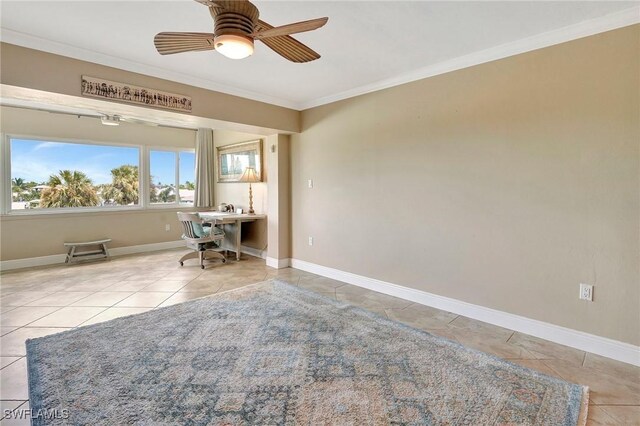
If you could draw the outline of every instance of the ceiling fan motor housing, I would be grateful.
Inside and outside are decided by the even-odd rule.
[[[214,32],[215,38],[225,35],[239,36],[248,39],[253,45],[253,35],[254,29],[258,21],[259,13],[257,8],[249,2],[229,1],[218,1],[217,3],[225,7],[210,7],[209,9],[214,21]]]

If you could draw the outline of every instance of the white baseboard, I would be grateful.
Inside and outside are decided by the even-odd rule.
[[[273,268],[280,269],[285,268],[290,266],[290,263],[291,259],[287,258],[283,259],[279,259],[271,257],[267,257],[266,260],[266,265]]]
[[[64,263],[66,258],[66,254],[55,254],[57,255],[52,255],[37,257],[18,259],[12,260],[0,261],[0,270],[2,271],[25,268],[33,267],[50,265],[55,264]]]
[[[240,251],[245,254],[263,259],[267,259],[266,253],[264,250],[256,249],[251,247],[243,246],[241,245]]]
[[[265,259],[267,258],[266,254],[266,250],[263,250],[241,245],[240,252],[248,255],[260,258]],[[235,246],[225,241],[222,247],[227,250],[235,252]]]
[[[109,250],[110,255],[117,256],[140,253],[156,251],[177,248],[185,247],[185,242],[182,240],[176,240],[165,242],[139,245],[122,247],[114,248]]]
[[[12,260],[0,261],[0,270],[4,271],[9,270],[58,264],[64,263],[67,254],[57,254],[55,255],[27,258]],[[183,247],[185,244],[183,240],[172,241],[114,248],[109,248],[109,252],[111,256],[118,256],[139,253],[156,251],[175,248]]]
[[[47,256],[0,261],[0,271],[58,264],[64,263],[67,254],[56,254]],[[181,240],[164,242],[113,248],[109,248],[109,254],[112,256],[119,256],[140,253],[164,250],[169,249],[185,247],[185,242]],[[262,250],[244,246],[241,246],[241,252],[253,256],[266,259],[266,253]]]
[[[499,326],[606,357],[634,365],[640,366],[640,346],[633,345],[533,319],[430,293],[367,277],[296,259],[291,259],[291,266],[295,268],[407,300]]]

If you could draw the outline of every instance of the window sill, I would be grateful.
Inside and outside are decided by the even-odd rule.
[[[195,210],[194,206],[176,205],[168,206],[151,206],[146,208],[142,207],[119,207],[96,209],[92,208],[75,210],[46,210],[34,209],[27,211],[14,211],[7,214],[0,215],[1,221],[10,220],[41,219],[46,218],[59,218],[87,216],[121,215],[159,213],[168,211],[175,212],[188,209]]]

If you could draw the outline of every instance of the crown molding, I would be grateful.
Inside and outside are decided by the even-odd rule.
[[[415,71],[324,97],[300,104],[301,110],[307,109],[400,85],[454,71],[555,45],[604,32],[640,23],[640,6],[635,7],[554,30],[486,49],[428,66]]]
[[[99,53],[8,29],[1,28],[1,41],[25,47],[134,72],[248,99],[288,108],[300,111],[427,78],[520,54],[608,31],[640,23],[640,5],[624,10],[533,36],[479,51],[428,66],[411,72],[358,87],[345,91],[303,102],[299,102],[250,91],[150,65]]]
[[[300,104],[281,98],[250,91],[220,83],[142,63],[96,52],[62,43],[57,42],[5,28],[1,28],[0,40],[3,42],[76,59],[133,72],[214,91],[296,110],[300,110]]]

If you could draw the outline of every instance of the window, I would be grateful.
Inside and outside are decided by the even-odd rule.
[[[49,213],[75,211],[160,207],[175,208],[179,206],[193,206],[195,189],[195,151],[176,148],[147,149],[141,146],[132,146],[86,142],[59,141],[9,136],[1,141],[3,155],[1,160],[5,169],[11,173],[2,174],[0,213]]]
[[[121,206],[136,206],[140,204],[139,193],[140,186],[139,175],[140,148],[132,147],[10,138],[11,196],[11,210],[79,208]]]
[[[194,206],[195,186],[195,152],[183,151],[179,153],[179,189],[180,203],[186,205]]]
[[[175,152],[165,151],[158,151],[152,150],[150,153],[150,202],[153,204],[172,204],[176,202],[176,162],[177,157]]]
[[[150,173],[149,200],[152,205],[170,205],[174,204],[189,205],[194,205],[195,183],[195,155],[193,151],[164,150],[154,149],[149,151],[150,167]]]

